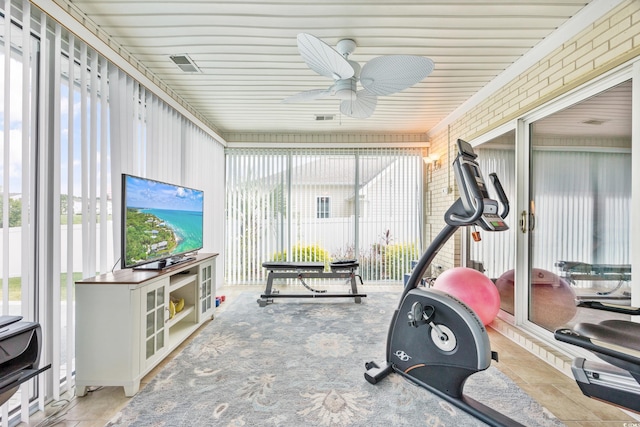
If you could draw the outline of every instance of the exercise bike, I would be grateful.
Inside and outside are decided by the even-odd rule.
[[[596,324],[590,323],[578,323],[572,328],[562,328],[555,331],[554,335],[556,339],[588,350],[607,363],[589,361],[582,357],[574,358],[572,365],[572,372],[577,383],[584,395],[640,414],[640,323],[623,320],[609,319]],[[578,306],[631,315],[640,315],[640,308],[612,304],[595,301],[583,301]]]
[[[445,226],[423,254],[413,271],[402,293],[399,305],[393,315],[387,338],[386,361],[381,366],[372,361],[365,364],[366,371],[364,375],[368,382],[375,384],[392,372],[398,373],[486,423],[493,426],[520,426],[521,424],[467,396],[462,391],[468,377],[489,367],[492,359],[497,361],[497,353],[491,351],[489,337],[483,324],[473,310],[456,298],[438,290],[418,287],[429,266],[439,251],[460,227],[475,226],[488,231],[501,231],[509,229],[504,220],[509,211],[508,200],[496,174],[489,174],[503,210],[498,214],[498,202],[490,198],[472,147],[460,138],[457,142],[458,152],[453,166],[460,196],[445,214]]]

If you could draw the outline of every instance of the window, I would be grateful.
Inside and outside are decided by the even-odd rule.
[[[0,132],[2,140],[0,163],[0,289],[2,314],[21,315],[27,320],[40,322],[42,330],[41,365],[52,363],[51,370],[17,391],[8,402],[9,420],[1,419],[4,426],[18,417],[27,418],[33,401],[42,408],[46,399],[59,400],[61,393],[72,386],[75,367],[74,293],[76,280],[107,272],[117,267],[120,223],[120,172],[153,177],[207,191],[204,234],[211,236],[205,243],[205,253],[223,239],[211,228],[221,229],[222,208],[217,209],[215,201],[223,191],[223,149],[210,135],[71,33],[27,2],[10,1],[0,5],[0,47],[0,91],[1,95]],[[12,20],[8,21],[7,9],[12,9]],[[46,381],[45,387],[37,387],[40,381]]]
[[[226,149],[226,235],[225,282],[231,284],[264,282],[266,274],[261,264],[267,260],[313,262],[352,258],[359,259],[362,280],[401,280],[403,275],[411,270],[410,262],[419,256],[422,243],[422,154],[420,149],[325,149],[294,150]]]
[[[326,196],[319,196],[321,197],[317,197],[317,218],[329,218],[330,216],[330,198]]]
[[[0,161],[0,250],[1,314],[23,316],[27,321],[37,318],[34,302],[37,298],[34,291],[35,281],[34,273],[35,263],[31,255],[34,250],[34,237],[37,229],[34,214],[37,196],[34,190],[36,180],[34,174],[34,154],[37,150],[38,130],[31,120],[40,95],[38,80],[42,78],[37,66],[40,53],[40,40],[31,33],[29,28],[21,25],[19,11],[9,20],[9,15],[0,10],[2,27],[0,38],[0,98],[2,102],[0,117],[1,152]],[[32,381],[26,389],[22,387],[9,399],[7,409],[11,415],[15,414],[22,401],[32,401],[38,392]],[[39,22],[36,17],[34,27]]]

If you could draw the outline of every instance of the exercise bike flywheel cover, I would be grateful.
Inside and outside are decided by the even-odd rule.
[[[443,351],[448,352],[454,351],[457,345],[457,340],[455,335],[451,329],[444,325],[440,324],[436,326],[442,331],[442,335],[438,333],[438,332],[435,328],[431,327],[431,338],[436,347]]]

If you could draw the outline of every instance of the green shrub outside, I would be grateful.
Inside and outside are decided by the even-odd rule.
[[[420,256],[414,243],[409,243],[407,244],[393,244],[387,245],[384,249],[385,257],[384,261],[386,269],[386,274],[387,278],[395,280],[401,280],[404,274],[410,272],[411,261],[416,259]]]
[[[291,249],[292,254],[291,259],[292,262],[323,262],[328,268],[331,258],[329,252],[321,247],[320,245],[306,245],[296,244]],[[287,261],[287,251],[276,252],[273,256],[273,261]]]
[[[404,274],[410,272],[411,265],[411,261],[419,258],[419,253],[415,244],[411,243],[401,244],[375,245],[367,256],[366,254],[360,256],[359,260],[360,264],[360,270],[364,280],[402,280]],[[327,268],[332,259],[328,251],[324,249],[319,245],[305,245],[297,244],[292,247],[292,256],[290,261],[295,262],[323,262]],[[289,261],[287,258],[287,251],[275,252],[272,257],[272,261]]]

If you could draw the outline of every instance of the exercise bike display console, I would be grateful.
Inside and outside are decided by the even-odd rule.
[[[501,231],[509,229],[504,220],[509,212],[508,199],[495,173],[490,176],[503,210],[498,212],[499,202],[490,198],[472,147],[460,138],[457,142],[458,152],[453,165],[460,196],[445,214],[445,226],[429,246],[416,265],[402,293],[399,305],[393,315],[387,338],[386,361],[380,365],[372,361],[365,364],[366,371],[364,375],[368,382],[375,384],[392,372],[398,373],[486,423],[493,426],[522,426],[518,422],[463,394],[464,383],[470,375],[487,369],[493,360],[497,360],[497,353],[491,351],[490,342],[486,329],[475,312],[458,299],[438,290],[418,287],[429,266],[439,251],[460,227],[475,226],[487,231]]]

